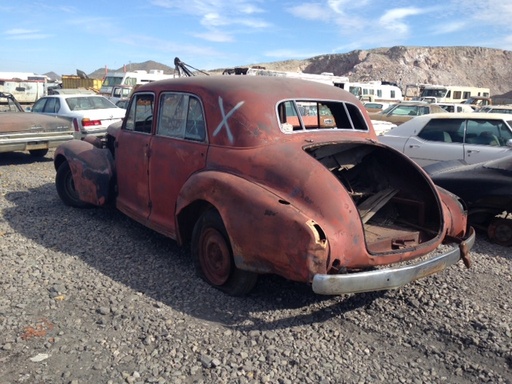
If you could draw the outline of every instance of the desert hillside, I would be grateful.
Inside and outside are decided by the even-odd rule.
[[[502,95],[512,91],[512,51],[478,47],[414,47],[396,46],[389,48],[380,48],[368,50],[357,50],[342,54],[326,54],[303,60],[293,60],[265,63],[238,63],[234,66],[262,65],[269,69],[288,71],[300,71],[308,73],[314,73],[331,72],[339,76],[348,76],[351,81],[359,81],[382,80],[394,82],[403,86],[413,83],[424,83],[450,85],[462,85],[484,87],[489,87],[493,96]],[[161,69],[168,73],[173,73],[174,67],[152,61],[138,64],[130,63],[131,69]],[[103,67],[90,74],[91,77],[102,77],[104,73]],[[195,67],[194,58],[179,57],[187,63]],[[219,68],[208,72],[219,73],[225,68]],[[168,62],[173,63],[173,57]]]

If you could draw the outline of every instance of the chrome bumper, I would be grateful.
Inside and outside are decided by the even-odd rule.
[[[337,295],[394,289],[401,287],[415,280],[443,271],[448,267],[458,262],[463,256],[463,249],[468,251],[473,247],[475,240],[475,231],[471,228],[470,235],[460,245],[441,255],[436,256],[428,260],[401,267],[375,270],[365,272],[333,275],[321,274],[314,275],[312,286],[313,291],[318,294],[329,295]]]

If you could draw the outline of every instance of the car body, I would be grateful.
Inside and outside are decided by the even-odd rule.
[[[74,131],[75,138],[82,139],[87,135],[91,134],[100,137],[105,137],[108,125],[121,121],[125,114],[125,110],[116,106],[106,98],[104,96],[79,93],[73,94],[64,93],[45,96],[37,100],[33,105],[31,109],[32,113],[45,114],[51,116],[55,116],[71,118],[73,122]]]
[[[512,114],[512,105],[487,105],[480,108],[479,108],[477,112],[488,113],[501,113]]]
[[[505,114],[472,113],[456,113],[432,114],[420,116],[389,131],[378,137],[380,141],[404,153],[423,167],[439,161],[460,160],[470,164],[496,159],[512,154],[512,116]]]
[[[372,121],[377,120],[390,122],[397,125],[402,124],[417,116],[436,113],[443,113],[447,111],[435,104],[417,101],[405,101],[390,106],[381,112],[377,113],[371,113],[370,116]]]
[[[73,131],[71,122],[69,119],[53,117],[41,115],[35,115],[25,112],[12,94],[0,92],[0,152],[28,151],[32,155],[36,157],[41,157],[45,156],[50,148],[56,147],[66,141],[73,139]]]
[[[248,76],[210,76],[172,79],[142,85],[132,94],[125,120],[109,127],[105,148],[99,141],[89,137],[64,144],[55,151],[56,190],[64,203],[74,207],[114,205],[129,217],[184,245],[189,244],[199,274],[211,285],[232,295],[242,295],[252,290],[258,274],[277,274],[291,280],[312,284],[313,291],[319,294],[342,294],[396,288],[414,280],[442,270],[462,259],[468,263],[467,254],[474,241],[474,231],[467,227],[466,211],[457,197],[435,186],[424,171],[404,155],[378,142],[364,107],[356,97],[334,86],[296,79]],[[430,256],[442,243],[454,241],[452,245],[438,256]],[[314,120],[311,110],[321,111]],[[404,261],[413,265],[399,266]]]
[[[465,201],[468,207],[470,224],[476,228],[486,231],[491,241],[506,246],[512,246],[512,156],[508,156],[487,162],[468,165],[458,161],[452,161],[436,163],[425,168],[435,183],[457,195]]]

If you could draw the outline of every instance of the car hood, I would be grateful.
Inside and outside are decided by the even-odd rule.
[[[43,132],[50,131],[67,131],[72,129],[72,127],[70,119],[33,113],[6,112],[8,113],[0,113],[0,133],[23,132],[27,131],[30,132],[39,131]]]

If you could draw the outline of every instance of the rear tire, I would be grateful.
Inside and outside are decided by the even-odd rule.
[[[75,188],[71,170],[67,161],[64,161],[58,168],[56,176],[56,186],[57,192],[62,201],[67,205],[72,207],[79,208],[85,208],[91,205],[82,201],[81,201]]]
[[[512,219],[502,218],[497,217],[492,220],[489,224],[487,232],[490,240],[495,243],[504,246],[512,246]]]
[[[30,155],[34,157],[39,157],[37,158],[43,157],[48,153],[48,149],[35,149],[33,150],[29,150]]]
[[[209,210],[204,212],[194,227],[191,247],[192,255],[198,275],[212,286],[232,296],[241,296],[245,295],[251,291],[257,282],[258,274],[253,272],[246,271],[238,269],[234,262],[232,250],[228,235],[222,220],[218,212],[214,210]]]

